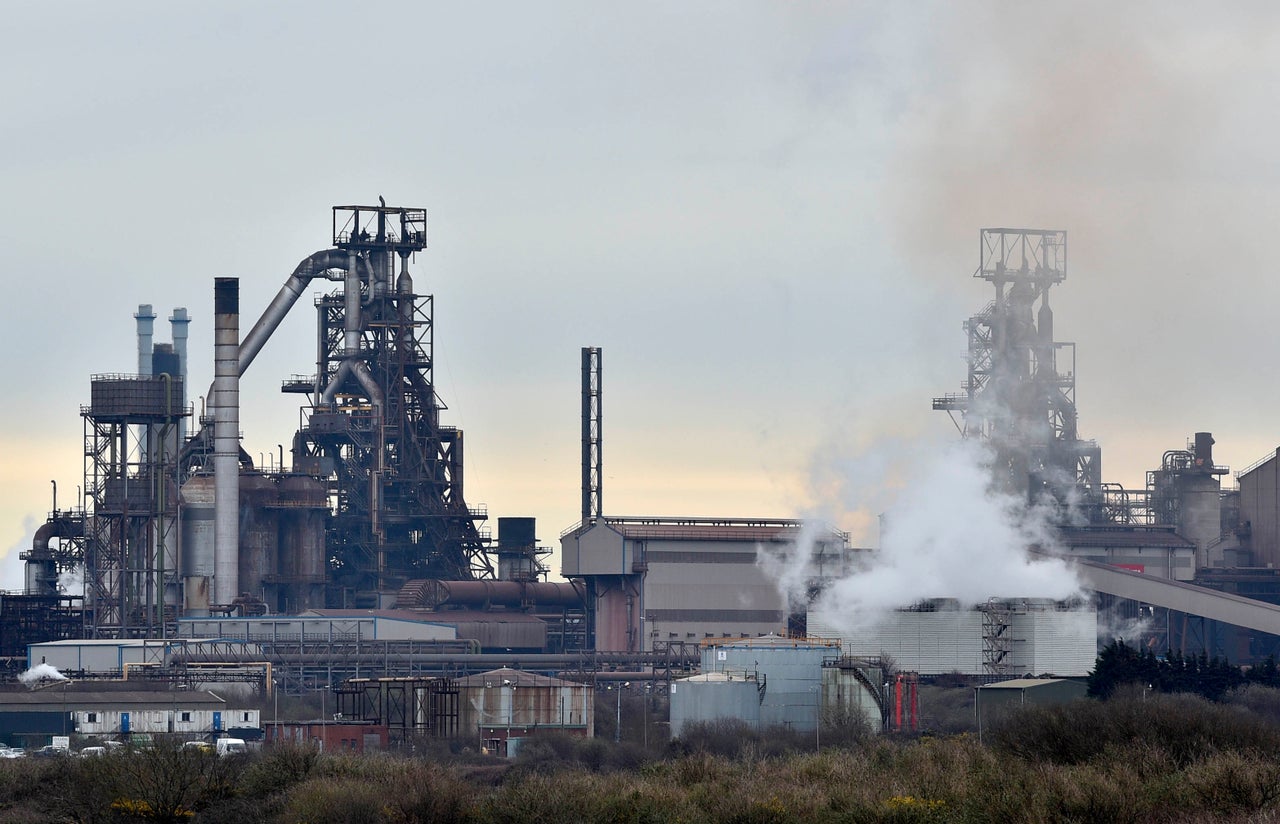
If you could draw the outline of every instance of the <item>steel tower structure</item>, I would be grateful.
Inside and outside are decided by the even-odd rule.
[[[463,432],[440,424],[442,404],[433,384],[433,297],[415,293],[407,263],[426,246],[425,209],[389,207],[381,205],[333,207],[333,244],[349,261],[342,287],[317,298],[318,328],[317,374],[311,379],[286,380],[283,390],[312,396],[293,444],[294,471],[327,479],[333,512],[326,535],[330,607],[368,605],[380,593],[395,592],[409,579],[435,578],[451,580],[493,576],[494,569],[485,549],[489,535],[478,526],[488,515],[482,508],[468,508],[463,495]]]
[[[83,559],[86,581],[85,592],[87,631],[94,637],[162,637],[169,607],[174,604],[178,560],[176,527],[177,501],[176,461],[178,424],[191,414],[183,405],[183,379],[169,375],[93,375],[90,405],[80,410],[84,423],[85,499],[91,514],[82,535],[72,538],[73,551]],[[69,567],[74,559],[62,559],[60,566]]]
[[[992,445],[997,488],[1036,501],[1050,499],[1095,521],[1103,517],[1100,449],[1096,443],[1078,438],[1075,396],[1075,344],[1054,340],[1050,289],[1065,280],[1067,272],[1067,236],[1063,230],[992,228],[980,232],[980,265],[973,275],[994,285],[994,299],[964,323],[968,344],[968,374],[962,392],[933,399],[933,409],[947,411],[965,437],[981,438]]]

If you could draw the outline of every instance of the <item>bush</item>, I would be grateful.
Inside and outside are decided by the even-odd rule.
[[[380,824],[389,820],[386,788],[354,778],[330,778],[312,778],[294,786],[288,792],[280,820],[289,824]]]
[[[1225,751],[1254,751],[1273,756],[1280,755],[1280,728],[1260,723],[1258,717],[1242,707],[1212,704],[1204,699],[1186,694],[1136,696],[1131,694],[1103,702],[1087,699],[1052,707],[1028,706],[1012,710],[991,725],[987,740],[997,749],[1027,760],[1064,764],[1084,763],[1108,753],[1126,753],[1136,741],[1165,753],[1179,768],[1207,755]]]

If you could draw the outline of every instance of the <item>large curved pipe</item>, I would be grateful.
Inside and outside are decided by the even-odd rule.
[[[364,269],[367,277],[373,279],[373,272],[367,260],[339,249],[329,249],[314,253],[300,262],[259,319],[242,340],[239,351],[240,373],[244,373],[295,303],[314,278],[323,272],[333,269],[347,270],[354,265]]]

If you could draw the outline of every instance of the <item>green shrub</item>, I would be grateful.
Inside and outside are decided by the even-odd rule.
[[[352,778],[339,778],[328,777],[309,779],[292,787],[289,791],[279,820],[288,824],[381,824],[392,820],[385,787]]]
[[[1084,763],[1109,751],[1123,751],[1137,740],[1164,751],[1176,766],[1184,766],[1211,753],[1233,750],[1252,750],[1271,755],[1280,755],[1280,729],[1264,723],[1242,706],[1218,705],[1188,694],[1161,695],[1152,694],[1140,697],[1118,697],[1108,701],[1082,700],[1059,706],[1043,707],[1026,706],[1009,712],[992,725],[985,739],[999,751],[1030,760],[1066,764]]]

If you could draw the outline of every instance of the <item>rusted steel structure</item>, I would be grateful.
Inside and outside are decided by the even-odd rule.
[[[282,390],[309,395],[304,424],[293,441],[293,470],[327,480],[335,507],[326,536],[329,606],[375,605],[377,593],[395,592],[412,578],[460,579],[493,577],[494,569],[486,551],[488,534],[479,527],[487,513],[468,507],[463,494],[463,432],[441,424],[440,413],[445,407],[436,392],[433,377],[433,297],[415,292],[408,266],[411,258],[426,247],[425,209],[380,206],[339,206],[333,208],[333,257],[345,270],[340,287],[316,300],[319,348],[316,374],[311,379],[286,381]]]

